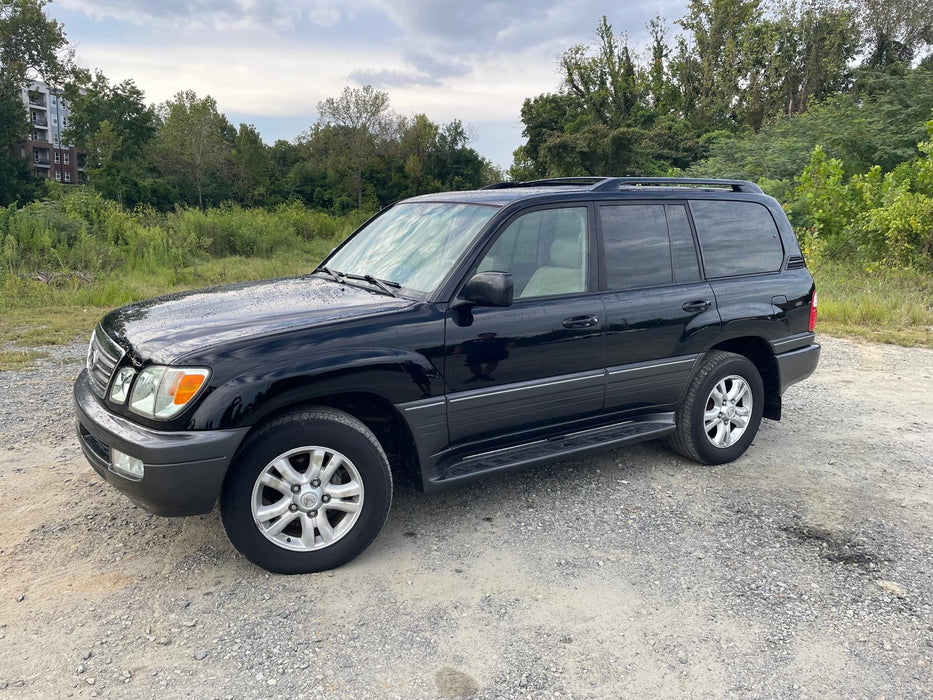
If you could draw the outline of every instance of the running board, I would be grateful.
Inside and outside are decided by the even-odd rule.
[[[578,431],[495,450],[457,457],[440,463],[437,470],[438,476],[430,481],[432,486],[438,488],[469,481],[476,477],[523,468],[543,463],[577,456],[596,451],[665,436],[675,432],[674,413],[663,413],[591,429]]]

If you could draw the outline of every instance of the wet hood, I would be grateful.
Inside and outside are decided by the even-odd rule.
[[[102,321],[103,329],[139,359],[166,363],[188,353],[246,338],[404,308],[413,302],[405,299],[398,299],[347,284],[340,284],[318,276],[252,282],[185,292],[138,302],[111,312]]]

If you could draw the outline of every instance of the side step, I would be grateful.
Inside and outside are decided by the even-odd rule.
[[[508,471],[637,442],[662,437],[675,431],[674,413],[663,413],[591,429],[573,432],[558,436],[476,454],[456,457],[438,464],[438,476],[430,482],[435,487],[444,487],[490,474]]]

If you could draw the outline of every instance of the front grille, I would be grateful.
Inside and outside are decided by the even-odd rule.
[[[91,386],[95,394],[100,398],[104,398],[111,378],[116,367],[126,352],[104,332],[99,324],[95,329],[90,342],[87,359],[87,368]]]

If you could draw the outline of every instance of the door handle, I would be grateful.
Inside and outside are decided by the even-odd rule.
[[[562,323],[563,327],[569,329],[579,329],[591,327],[599,323],[599,318],[596,316],[575,316],[564,319]]]
[[[705,300],[697,300],[685,303],[682,305],[683,310],[689,312],[700,312],[709,309],[712,305],[710,300],[703,299]]]

